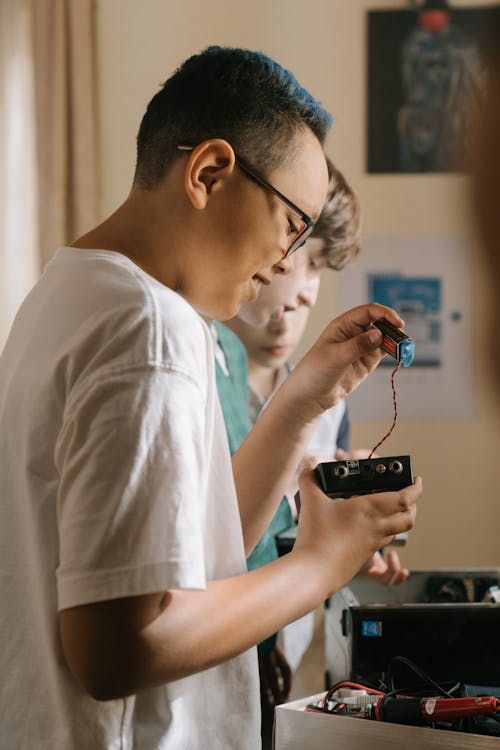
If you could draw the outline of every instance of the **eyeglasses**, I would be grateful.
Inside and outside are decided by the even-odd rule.
[[[235,154],[235,160],[238,166],[255,182],[260,186],[267,190],[298,219],[301,225],[299,229],[294,225],[295,236],[286,251],[284,257],[287,258],[302,246],[310,235],[314,227],[314,221],[305,213],[282,193],[267,181],[259,172],[252,167],[242,158]],[[193,150],[195,146],[190,144],[179,144],[178,150],[189,151]]]

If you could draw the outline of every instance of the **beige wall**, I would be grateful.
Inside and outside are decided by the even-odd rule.
[[[335,116],[335,124],[326,149],[349,179],[363,203],[365,232],[372,235],[427,234],[435,236],[468,236],[467,179],[459,176],[369,176],[364,173],[365,81],[365,9],[404,6],[396,0],[310,0],[307,4],[289,0],[254,0],[250,2],[218,0],[97,0],[103,216],[125,197],[132,177],[137,127],[149,98],[180,62],[209,43],[244,46],[261,49],[292,70]],[[386,454],[410,452],[417,470],[424,476],[425,490],[417,525],[402,556],[411,567],[500,565],[500,504],[497,497],[496,447],[500,428],[495,403],[486,376],[481,344],[485,334],[478,335],[474,348],[477,414],[473,421],[402,421],[386,446]],[[326,274],[319,301],[308,328],[309,342],[336,312],[336,286],[342,278]],[[392,415],[388,414],[387,422],[367,421],[353,423],[352,445],[371,445],[384,433]],[[472,284],[475,296],[474,329],[481,332],[485,311],[483,270],[474,259]],[[469,0],[454,5],[487,5]]]

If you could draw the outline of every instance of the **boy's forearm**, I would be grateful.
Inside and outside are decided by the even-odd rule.
[[[262,641],[292,621],[312,610],[322,602],[327,592],[315,573],[317,564],[310,555],[299,554],[281,558],[250,572],[237,577],[208,583],[206,592],[173,592],[171,601],[172,611],[158,620],[156,628],[152,628],[150,645],[153,654],[162,643],[163,656],[158,659],[158,667],[161,671],[164,658],[172,659],[166,646],[169,640],[167,633],[182,632],[184,640],[184,653],[178,652],[175,665],[171,665],[179,674],[184,673],[189,661],[189,672],[196,672],[226,661]]]
[[[281,388],[260,415],[251,432],[234,455],[232,459],[233,470],[245,545],[247,555],[251,552],[269,525],[281,499],[294,478],[298,467],[305,453],[317,420],[317,416],[301,411],[298,401],[291,398],[291,384],[288,380]]]
[[[94,698],[105,700],[121,697],[210,668],[242,652],[315,607],[348,581],[375,550],[389,543],[395,534],[412,529],[415,520],[416,504],[422,492],[422,482],[418,476],[414,484],[398,492],[378,493],[338,502],[327,500],[315,482],[311,471],[304,471],[300,478],[301,494],[304,500],[296,543],[291,553],[253,571],[231,578],[209,582],[205,591],[170,591],[74,607],[60,613],[60,626],[63,652],[71,672]]]
[[[143,689],[185,677],[216,665],[241,653],[298,617],[320,604],[325,592],[315,580],[315,567],[311,555],[289,555],[254,571],[229,579],[209,582],[205,591],[174,591],[77,607],[60,613],[64,653],[71,670],[91,695],[98,700],[109,700],[135,693]]]

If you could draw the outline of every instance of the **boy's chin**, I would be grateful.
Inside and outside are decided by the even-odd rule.
[[[193,299],[186,296],[187,300],[202,317],[208,320],[215,320],[225,322],[236,316],[240,308],[238,302],[233,299],[226,299],[222,298],[216,299]]]

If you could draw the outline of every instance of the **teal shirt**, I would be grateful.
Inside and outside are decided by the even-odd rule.
[[[217,334],[219,345],[224,355],[226,366],[226,373],[222,367],[216,356],[216,383],[225,423],[231,454],[234,454],[248,434],[252,426],[250,419],[248,405],[248,387],[247,383],[248,363],[246,349],[237,336],[228,328],[221,323],[215,322],[214,324]]]
[[[252,426],[249,411],[249,396],[247,376],[248,372],[248,362],[245,347],[233,332],[221,323],[214,322],[219,345],[223,353],[226,365],[225,370],[216,356],[216,382],[223,413],[231,454],[237,450],[249,432]],[[284,497],[271,523],[261,539],[247,559],[247,566],[250,571],[278,558],[278,553],[275,536],[293,523],[289,502]],[[259,645],[259,653],[267,653],[273,649],[276,639],[275,634]]]

